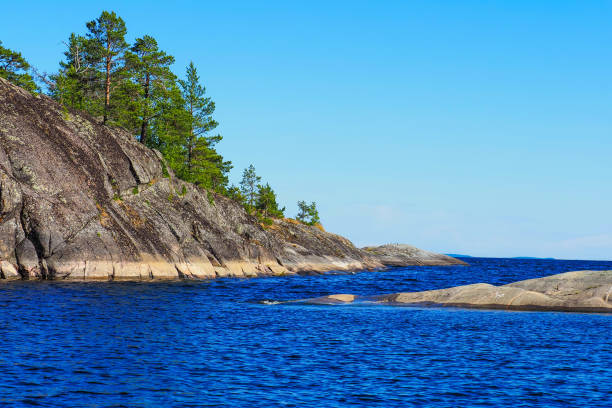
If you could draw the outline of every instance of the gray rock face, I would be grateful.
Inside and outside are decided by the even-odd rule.
[[[176,178],[163,162],[161,155],[137,142],[125,131],[104,126],[83,114],[65,110],[46,96],[34,96],[0,78],[0,278],[33,278],[79,280],[161,279],[231,277],[289,274],[307,270],[315,271],[378,268],[383,266],[378,260],[357,249],[346,239],[289,221],[278,221],[267,231],[238,204],[222,196],[211,194]]]
[[[574,271],[537,279],[533,279],[517,282],[502,286],[495,286],[483,283],[462,286],[446,289],[418,292],[400,293],[370,297],[366,300],[378,303],[386,303],[394,305],[417,306],[427,305],[491,309],[559,311],[594,312],[612,313],[612,271]],[[305,300],[301,302],[317,304],[340,304],[352,302],[359,298],[352,295],[343,294]]]
[[[427,266],[450,265],[467,265],[467,263],[449,256],[426,251],[406,244],[389,244],[380,246],[361,248],[381,261],[384,264],[388,266],[397,266],[418,265]]]
[[[268,231],[282,244],[282,253],[281,257],[285,266],[293,271],[322,272],[332,270],[351,271],[363,269],[381,269],[384,265],[377,257],[357,248],[346,238],[326,232],[322,229],[302,224],[294,220],[288,219],[277,221]]]
[[[165,164],[159,152],[146,148],[125,131],[101,125],[85,114],[65,110],[46,96],[34,96],[0,78],[0,279],[126,280],[240,277],[383,268],[386,261],[371,252],[360,250],[345,238],[289,219],[276,221],[266,230],[238,204],[222,196],[210,193],[177,179]]]
[[[125,131],[101,125],[85,114],[66,110],[45,96],[34,96],[0,78],[0,278],[88,280],[161,279],[236,277],[289,274],[308,271],[381,269],[384,263],[374,254],[355,248],[348,239],[290,220],[278,220],[266,230],[238,204],[222,196],[211,194],[176,178],[164,163],[160,153],[145,147]]]

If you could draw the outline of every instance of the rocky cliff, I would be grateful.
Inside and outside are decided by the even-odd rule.
[[[47,97],[33,95],[0,78],[0,277],[7,279],[33,278],[83,280],[159,279],[233,277],[287,274],[307,271],[378,269],[384,265],[375,255],[356,248],[346,239],[291,220],[278,220],[266,230],[238,204],[224,197],[207,192],[176,178],[165,164],[160,153],[139,144],[126,131],[101,125],[85,114],[64,109]]]

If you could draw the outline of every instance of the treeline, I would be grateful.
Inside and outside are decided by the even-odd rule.
[[[64,106],[85,111],[106,124],[123,127],[136,136],[141,143],[161,151],[170,166],[180,178],[220,193],[226,193],[231,162],[225,160],[215,149],[215,145],[222,140],[222,136],[213,132],[218,124],[213,118],[215,103],[208,97],[193,62],[187,67],[184,79],[180,79],[169,69],[175,60],[173,56],[160,49],[155,39],[148,35],[138,38],[130,45],[126,40],[127,29],[124,21],[113,12],[104,11],[98,18],[87,23],[85,35],[72,33],[65,45],[64,60],[60,62],[59,72],[50,76],[50,95]]]
[[[239,187],[229,185],[229,173],[233,166],[216,151],[215,146],[224,138],[214,130],[219,126],[213,117],[216,105],[207,94],[193,62],[187,67],[183,78],[179,78],[170,70],[175,61],[173,56],[160,49],[154,37],[145,34],[130,44],[126,39],[127,30],[124,20],[113,12],[103,11],[98,18],[87,23],[84,34],[72,33],[65,43],[66,49],[58,71],[52,75],[40,74],[32,69],[20,53],[4,48],[0,41],[0,76],[32,92],[41,92],[34,76],[46,87],[49,95],[65,107],[84,111],[105,124],[124,128],[143,144],[159,150],[177,176],[202,188],[222,194],[242,203],[247,211],[256,216],[265,224],[271,224],[271,218],[284,218],[285,207],[280,208],[274,191],[268,183],[263,183],[252,165],[245,170]],[[297,218],[304,223],[315,225],[319,220],[315,202],[308,205],[299,201],[300,211]]]

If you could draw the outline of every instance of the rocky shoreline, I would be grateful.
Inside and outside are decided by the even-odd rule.
[[[390,265],[425,265],[433,259],[430,253],[412,251],[399,261],[390,262],[385,256],[398,257],[384,249],[377,251],[358,249],[346,238],[288,219],[275,220],[272,226],[263,226],[239,204],[225,197],[199,188],[176,178],[159,152],[143,146],[124,130],[105,126],[83,113],[65,109],[44,95],[34,95],[0,78],[0,278],[7,280],[25,279],[98,280],[206,279],[221,277],[246,277],[293,274],[309,272],[375,270]],[[462,262],[447,257],[436,263],[452,265]]]
[[[399,306],[424,306],[535,311],[560,311],[612,313],[612,271],[574,271],[541,278],[525,280],[501,286],[480,283],[436,290],[417,292],[406,292],[375,296],[361,297],[350,294],[339,294],[297,301],[302,303],[332,305],[347,304],[358,301]]]

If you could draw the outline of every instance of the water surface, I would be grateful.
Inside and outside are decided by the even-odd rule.
[[[612,269],[612,262],[492,259],[469,258],[470,267],[413,267],[345,275],[216,280],[211,282],[112,283],[13,282],[0,284],[0,406],[136,407],[207,406],[258,407],[354,407],[479,407],[502,406],[525,407],[610,406],[612,401],[612,315],[542,312],[512,312],[451,309],[405,308],[375,305],[320,306],[304,305],[266,305],[259,302],[297,299],[340,293],[364,295],[433,289],[478,282],[499,284],[579,269]]]

